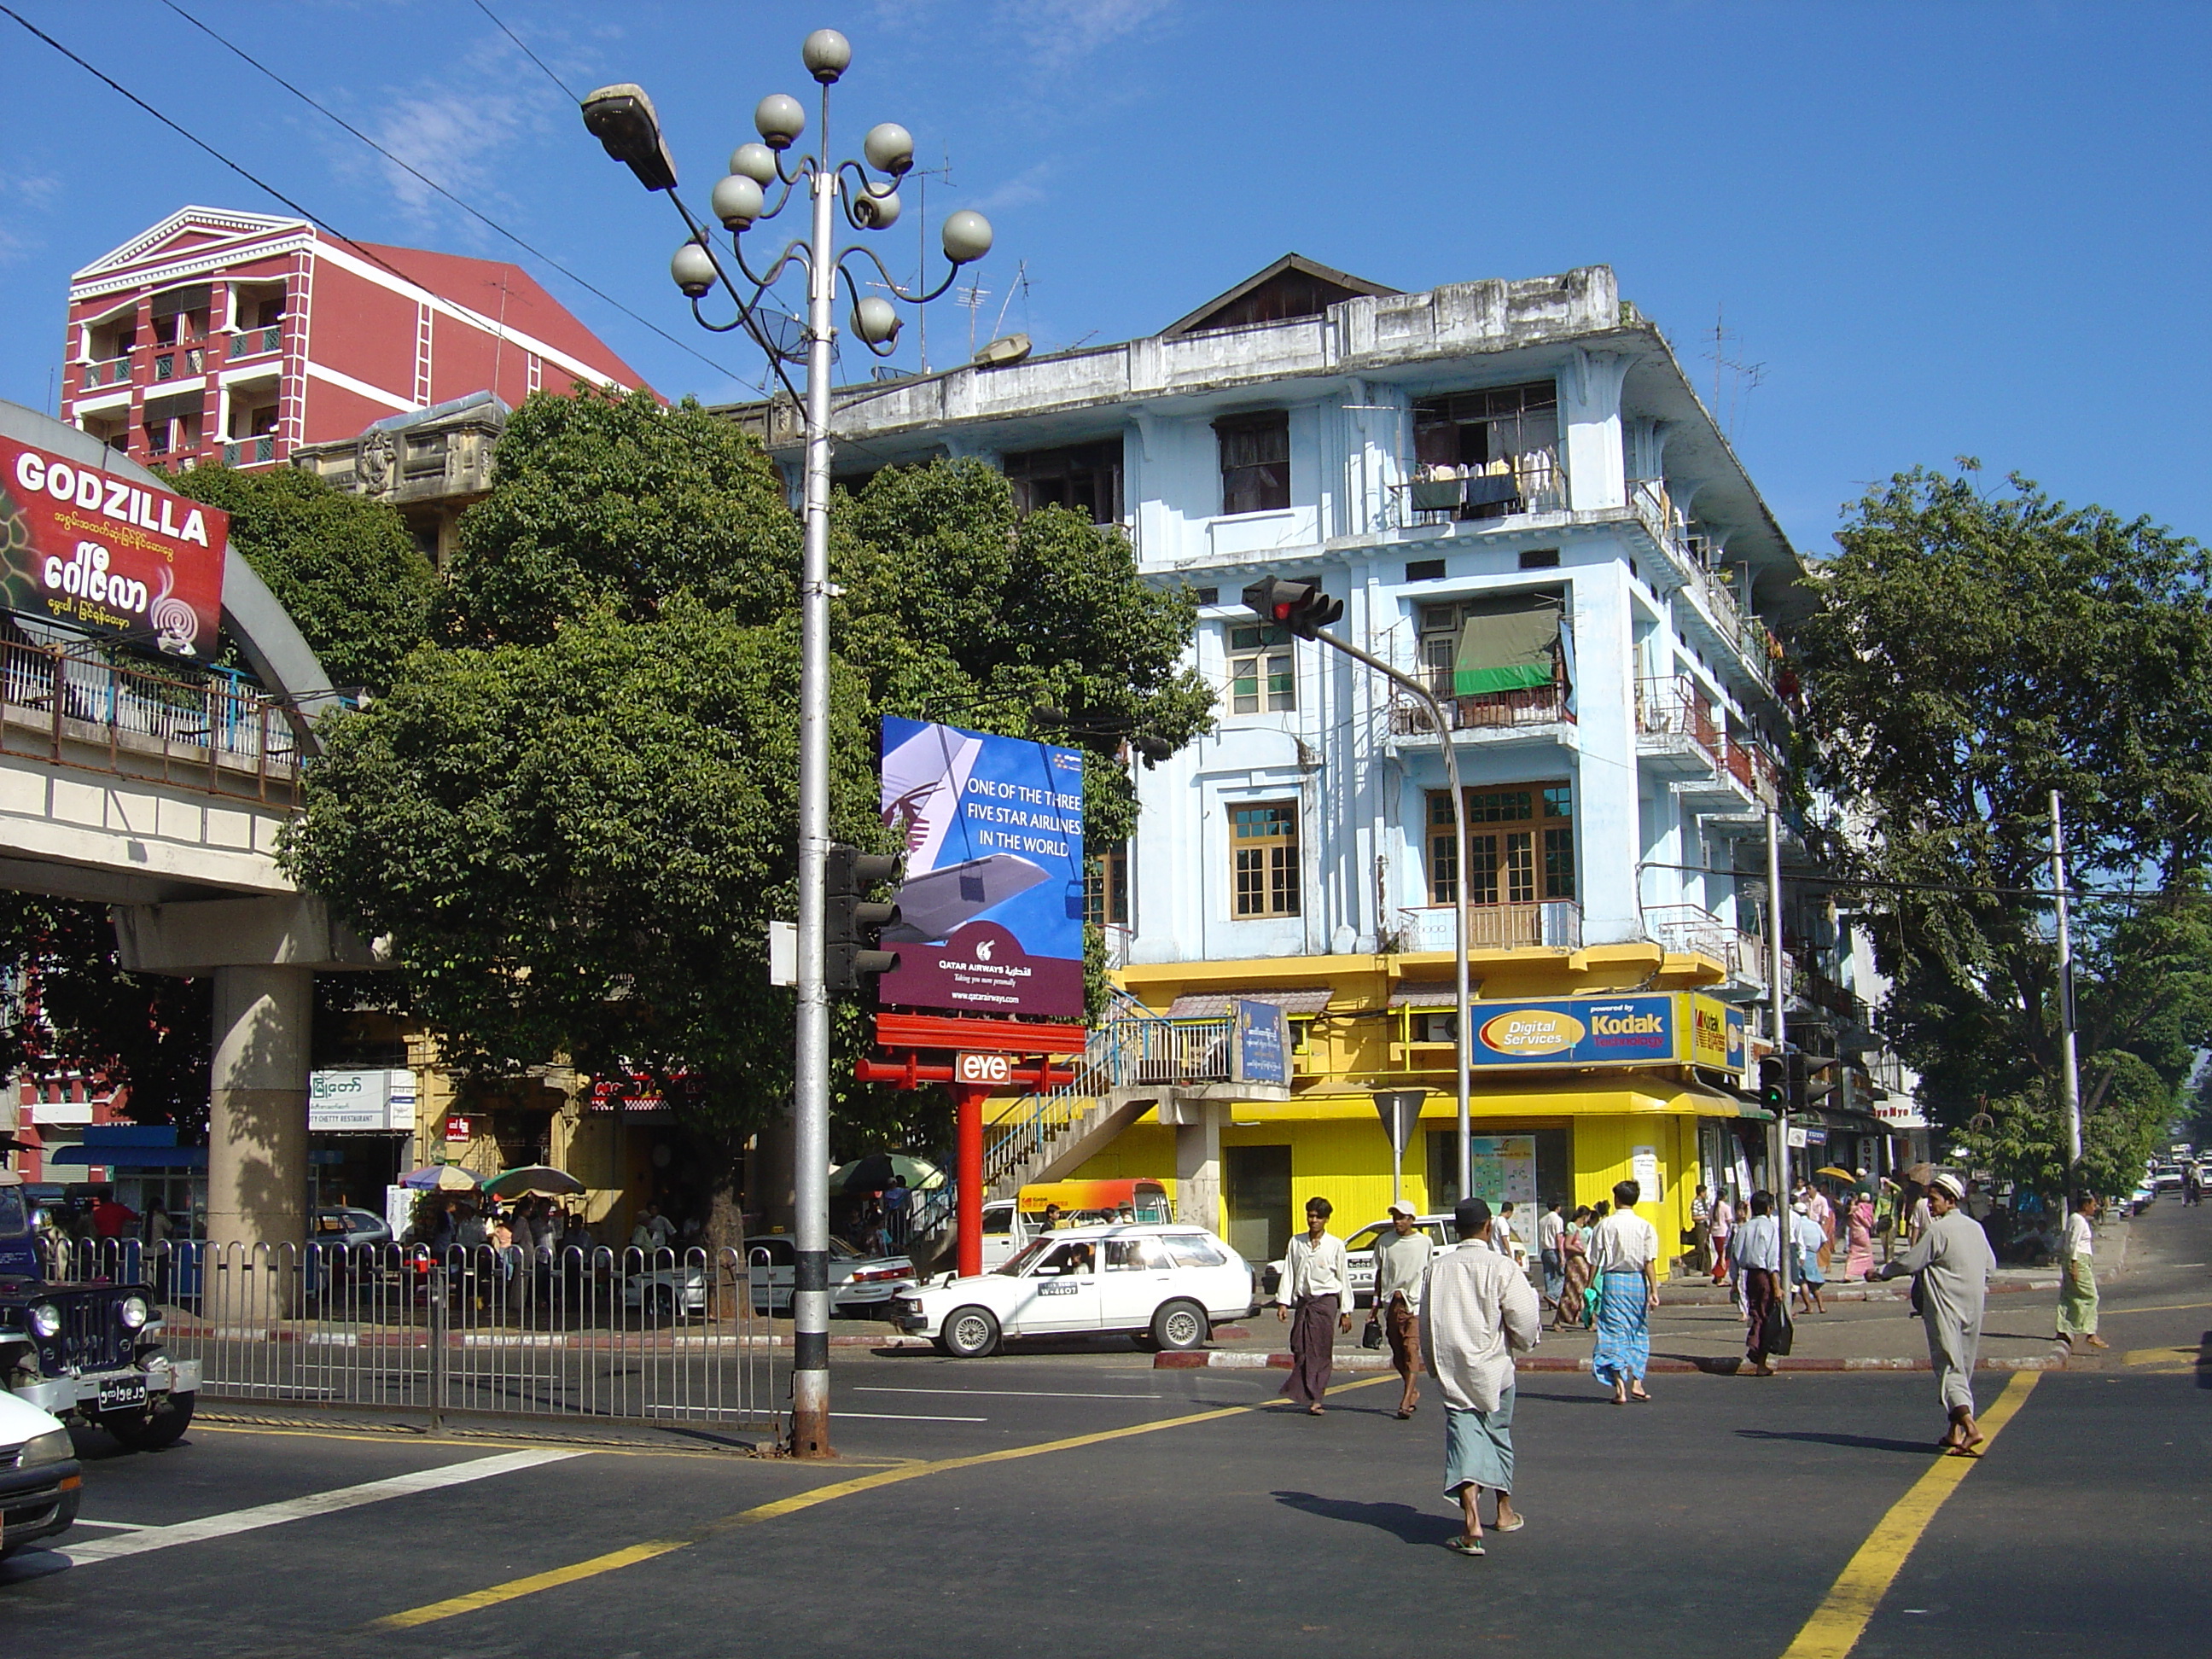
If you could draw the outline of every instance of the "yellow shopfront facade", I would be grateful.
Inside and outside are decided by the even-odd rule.
[[[1696,1185],[1735,1185],[1760,1163],[1765,1115],[1735,1092],[1755,1070],[1741,1011],[1699,989],[1723,977],[1709,957],[1638,945],[1470,953],[1474,1064],[1470,1091],[1474,1191],[1493,1200],[1514,1200],[1524,1238],[1544,1203],[1609,1201],[1616,1182],[1638,1179],[1644,1194],[1637,1208],[1657,1227],[1668,1254],[1679,1251]],[[1214,1227],[1250,1259],[1277,1256],[1309,1198],[1328,1198],[1340,1234],[1383,1217],[1394,1191],[1391,1146],[1373,1099],[1381,1090],[1426,1091],[1397,1173],[1405,1195],[1425,1212],[1446,1209],[1458,1198],[1455,1033],[1448,954],[1170,964],[1124,970],[1124,985],[1156,1013],[1176,1018],[1218,1017],[1237,1000],[1271,1000],[1288,1015],[1294,1063],[1287,1101],[1217,1101],[1218,1181],[1177,1195],[1181,1216]],[[1182,1130],[1149,1111],[1073,1174],[1082,1178],[1175,1177]]]

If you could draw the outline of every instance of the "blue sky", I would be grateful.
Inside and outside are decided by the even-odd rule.
[[[928,207],[981,206],[998,227],[977,331],[1027,329],[1043,349],[1150,333],[1289,249],[1402,289],[1609,263],[1711,396],[1716,313],[1729,332],[1725,356],[1759,374],[1721,373],[1721,411],[1775,510],[1808,555],[1825,550],[1841,503],[1893,470],[1969,453],[2060,493],[2212,538],[2212,421],[2206,417],[2209,7],[2142,4],[1288,3],[1281,0],[844,0],[842,4],[489,0],[491,9],[573,88],[635,79],[653,93],[694,199],[702,201],[763,92],[805,89],[796,47],[810,27],[842,27],[857,51],[836,116],[850,139],[876,119],[901,119],[952,181],[931,180]],[[470,0],[179,4],[483,210],[731,370],[758,374],[741,348],[699,333],[664,274],[675,216],[602,156],[558,90]],[[50,408],[68,273],[185,202],[283,210],[0,16],[0,397]],[[514,252],[153,0],[7,0],[42,27],[349,235],[494,257]],[[743,395],[738,381],[525,258],[527,266],[667,394]],[[942,301],[933,313],[933,361],[966,349],[969,315]],[[909,218],[878,243],[913,260]]]

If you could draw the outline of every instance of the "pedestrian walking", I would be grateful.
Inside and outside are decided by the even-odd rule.
[[[1711,1227],[1711,1242],[1714,1256],[1711,1272],[1715,1283],[1728,1282],[1731,1287],[1731,1302],[1735,1301],[1730,1242],[1735,1223],[1735,1209],[1732,1190],[1723,1186],[1717,1194],[1714,1206]]]
[[[2100,1211],[2100,1200],[2093,1193],[2080,1193],[2066,1221],[2061,1243],[2062,1279],[2057,1321],[2057,1336],[2071,1352],[2081,1340],[2098,1350],[2110,1346],[2098,1334],[2100,1294],[2094,1270],[2094,1223]]]
[[[1915,1299],[1923,1315],[1931,1362],[1950,1423],[1937,1449],[1954,1455],[1977,1455],[1984,1437],[1975,1420],[1972,1382],[1978,1352],[1987,1287],[1996,1265],[1984,1231],[1958,1206],[1965,1194],[1958,1178],[1946,1171],[1933,1175],[1925,1195],[1930,1218],[1918,1239],[1882,1273],[1884,1279],[1910,1273],[1917,1279]]]
[[[2201,1177],[2195,1164],[2191,1164],[2184,1167],[2183,1192],[2185,1207],[2201,1204],[2203,1187]]]
[[[1553,1328],[1568,1328],[1585,1323],[1586,1296],[1591,1284],[1588,1250],[1592,1214],[1588,1206],[1577,1206],[1561,1235],[1562,1289],[1554,1304]]]
[[[1593,1374],[1613,1388],[1616,1405],[1650,1401],[1644,1381],[1649,1358],[1649,1315],[1656,1304],[1656,1264],[1661,1249],[1656,1228],[1633,1210],[1640,1197],[1640,1183],[1630,1179],[1614,1185],[1614,1210],[1594,1229],[1589,1248],[1590,1264],[1598,1283],[1597,1341],[1593,1358]]]
[[[908,1223],[913,1194],[902,1174],[895,1172],[883,1198],[887,1240],[893,1248],[903,1248],[908,1237]]]
[[[1778,1287],[1784,1237],[1770,1194],[1763,1190],[1753,1193],[1750,1200],[1750,1215],[1735,1231],[1732,1243],[1747,1316],[1746,1348],[1755,1376],[1774,1375],[1768,1358],[1779,1350],[1781,1328],[1787,1321],[1787,1309],[1782,1304]]]
[[[1876,1212],[1872,1197],[1863,1190],[1852,1194],[1846,1221],[1847,1258],[1844,1277],[1846,1281],[1863,1281],[1871,1276],[1874,1270],[1872,1246]]]
[[[1540,1309],[1524,1273],[1498,1249],[1468,1247],[1487,1243],[1492,1218],[1486,1200],[1471,1197],[1455,1207],[1455,1228],[1463,1248],[1432,1260],[1422,1299],[1421,1352],[1445,1405],[1445,1495],[1460,1504],[1463,1528],[1449,1547],[1463,1555],[1486,1554],[1479,1500],[1485,1487],[1497,1493],[1493,1530],[1507,1534],[1522,1529],[1527,1521],[1511,1504],[1515,1458],[1511,1429],[1516,1390],[1512,1352],[1534,1348],[1540,1340]]]
[[[1563,1213],[1565,1200],[1557,1198],[1546,1210],[1538,1223],[1538,1245],[1543,1300],[1557,1317],[1559,1302],[1564,1290],[1564,1262],[1561,1246],[1567,1225]]]
[[[1790,1224],[1793,1243],[1793,1277],[1801,1309],[1807,1313],[1826,1312],[1820,1292],[1826,1280],[1822,1256],[1828,1244],[1825,1233],[1812,1214],[1809,1201],[1802,1201],[1794,1206]]]
[[[1821,1232],[1821,1241],[1814,1258],[1820,1274],[1820,1282],[1824,1283],[1832,1264],[1832,1251],[1837,1232],[1837,1218],[1831,1200],[1817,1183],[1809,1187],[1806,1200],[1807,1214]]]
[[[1433,1253],[1433,1240],[1414,1225],[1418,1212],[1413,1203],[1401,1199],[1389,1206],[1390,1230],[1378,1238],[1373,1250],[1376,1269],[1373,1307],[1386,1335],[1394,1365],[1402,1379],[1401,1399],[1395,1416],[1402,1421],[1413,1416],[1419,1396],[1416,1378],[1420,1364],[1419,1325],[1423,1285]]]
[[[1334,1334],[1351,1327],[1349,1272],[1344,1242],[1326,1231],[1334,1207],[1326,1198],[1315,1197],[1305,1206],[1306,1233],[1290,1241],[1277,1306],[1278,1320],[1290,1319],[1291,1372],[1279,1393],[1313,1415],[1321,1415],[1332,1371]]]
[[[1691,1230],[1692,1262],[1694,1271],[1709,1273],[1711,1268],[1712,1222],[1712,1207],[1705,1184],[1698,1183],[1695,1187],[1691,1206]]]

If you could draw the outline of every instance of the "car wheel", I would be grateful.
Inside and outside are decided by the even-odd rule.
[[[196,1399],[194,1392],[183,1392],[157,1398],[143,1411],[114,1414],[100,1418],[99,1424],[126,1448],[134,1451],[158,1450],[174,1443],[184,1433],[191,1422]]]
[[[648,1289],[642,1305],[646,1322],[651,1324],[673,1323],[678,1316],[677,1294],[672,1287],[655,1286]]]
[[[941,1340],[945,1352],[953,1357],[963,1358],[988,1356],[1000,1346],[1001,1334],[999,1322],[988,1309],[969,1305],[955,1310],[945,1319]]]
[[[1178,1300],[1165,1304],[1154,1314],[1150,1333],[1152,1342],[1162,1351],[1181,1352],[1200,1348],[1210,1336],[1210,1322],[1203,1309],[1192,1302]]]

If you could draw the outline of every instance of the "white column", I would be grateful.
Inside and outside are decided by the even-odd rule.
[[[1578,512],[1620,507],[1626,502],[1626,462],[1620,414],[1620,391],[1631,359],[1624,353],[1577,349],[1559,378],[1560,413],[1563,424],[1571,506]]]
[[[231,966],[214,970],[214,1040],[209,1139],[208,1237],[211,1246],[305,1243],[309,1180],[307,1109],[313,969],[290,966]]]

